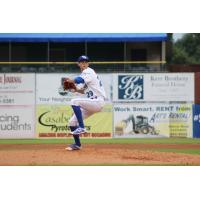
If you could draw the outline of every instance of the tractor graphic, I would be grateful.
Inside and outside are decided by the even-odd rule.
[[[148,122],[148,118],[144,116],[140,115],[134,117],[134,115],[130,115],[127,119],[123,120],[116,125],[115,128],[115,134],[120,135],[124,134],[126,129],[131,122],[132,124],[131,128],[132,130],[128,132],[130,133],[141,134],[145,134],[158,135],[158,133],[153,126],[151,126]]]

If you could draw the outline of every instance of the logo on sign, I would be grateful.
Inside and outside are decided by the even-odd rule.
[[[200,114],[198,115],[194,115],[194,122],[199,122],[200,124]]]
[[[18,84],[22,83],[22,78],[19,76],[13,76],[6,74],[2,75],[4,76],[0,76],[0,83],[7,84],[15,84],[20,83]]]
[[[119,75],[118,78],[118,98],[126,100],[125,99],[129,100],[132,99],[136,100],[139,99],[143,99],[143,75]]]

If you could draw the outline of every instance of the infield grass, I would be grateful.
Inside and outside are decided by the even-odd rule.
[[[188,138],[109,138],[103,139],[97,138],[99,139],[90,138],[92,139],[85,138],[81,138],[82,143],[85,144],[200,144],[200,139]],[[64,138],[60,139],[0,139],[0,144],[63,144],[68,143],[66,144],[73,142],[73,140],[72,138],[68,138],[62,139]]]

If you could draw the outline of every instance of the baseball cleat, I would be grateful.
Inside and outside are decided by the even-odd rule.
[[[79,135],[85,133],[86,133],[86,129],[84,128],[78,127],[80,128],[78,128],[72,132],[70,133],[74,135]]]
[[[70,151],[77,150],[81,150],[81,147],[75,144],[71,144],[70,146],[65,148],[66,150]]]

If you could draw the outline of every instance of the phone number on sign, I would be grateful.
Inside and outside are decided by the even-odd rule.
[[[0,103],[7,103],[11,104],[14,103],[14,99],[4,98],[6,99],[0,99]]]

